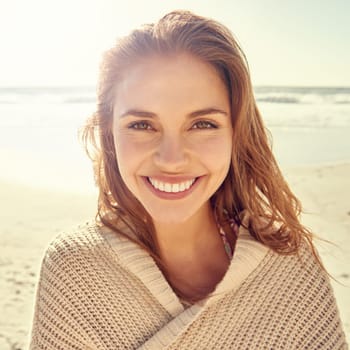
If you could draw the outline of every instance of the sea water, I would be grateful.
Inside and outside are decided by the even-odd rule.
[[[78,140],[78,131],[83,125],[86,119],[95,111],[96,103],[95,89],[91,87],[49,87],[47,88],[0,88],[0,179],[7,181],[24,183],[34,186],[47,187],[54,189],[81,192],[95,191],[91,163]],[[341,88],[255,87],[255,97],[266,126],[271,133],[273,151],[282,168],[350,161],[350,88]],[[253,144],[256,140],[250,140]]]

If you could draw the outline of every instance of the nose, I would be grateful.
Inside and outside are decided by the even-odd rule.
[[[188,162],[189,158],[188,152],[184,138],[179,135],[163,135],[158,145],[154,155],[154,162],[157,167],[161,170],[167,172],[178,172],[184,169]]]

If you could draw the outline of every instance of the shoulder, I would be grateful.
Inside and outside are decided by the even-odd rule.
[[[322,261],[315,247],[313,248],[306,242],[302,241],[297,252],[289,254],[282,254],[269,250],[269,251],[260,267],[260,273],[264,275],[267,274],[273,279],[275,283],[293,283],[302,288],[302,286],[310,286],[315,283],[315,280],[321,281],[325,286],[329,286],[329,277],[326,271],[321,265]]]
[[[299,246],[297,250],[289,253],[280,253],[265,245],[259,241],[251,234],[247,228],[251,225],[249,224],[250,216],[246,211],[243,211],[240,218],[242,225],[239,230],[240,234],[239,240],[245,239],[245,241],[255,241],[255,247],[265,247],[268,252],[259,265],[258,270],[263,274],[271,269],[275,272],[272,277],[275,279],[288,277],[295,279],[316,276],[328,279],[328,275],[326,271],[322,266],[321,258],[314,244],[309,243],[305,238],[301,238]],[[267,219],[260,217],[258,223],[258,227],[262,226],[263,228],[267,223]],[[278,228],[274,226],[270,229],[273,231]],[[254,256],[251,252],[250,257]]]
[[[93,223],[88,223],[59,234],[48,246],[44,256],[38,281],[35,312],[33,327],[33,348],[46,348],[78,349],[96,348],[103,344],[108,348],[115,348],[119,344],[124,344],[125,329],[131,329],[135,324],[135,309],[144,311],[144,303],[154,302],[154,298],[143,285],[126,266],[121,264],[118,254],[106,239],[106,235],[117,236],[114,232]],[[112,324],[116,331],[113,337],[106,337],[107,331]],[[143,318],[138,324],[142,327]],[[159,310],[159,304],[153,306]]]
[[[333,321],[337,328],[340,324],[338,309],[330,279],[328,274],[318,261],[315,255],[317,251],[313,252],[311,247],[307,243],[303,242],[300,247],[298,254],[283,255],[270,251],[265,258],[263,262],[250,278],[249,285],[250,289],[254,291],[254,296],[265,300],[268,308],[281,316],[296,320],[298,327],[311,327],[309,330],[312,334],[312,327],[319,327],[321,323],[331,325]],[[299,332],[305,331],[299,328]]]
[[[249,316],[242,321],[242,326],[254,326],[257,332],[271,332],[276,343],[285,340],[286,344],[293,344],[293,346],[283,346],[283,348],[314,349],[318,348],[327,349],[342,348],[340,344],[345,344],[344,335],[337,305],[332,287],[327,273],[318,262],[310,246],[306,243],[302,243],[299,250],[299,254],[282,255],[270,250],[260,264],[241,286],[237,293],[231,295],[229,301],[236,313],[249,312]],[[281,333],[276,332],[277,328]],[[279,338],[283,332],[283,337]]]
[[[106,237],[113,234],[118,235],[110,230],[93,222],[88,222],[60,233],[50,242],[46,248],[42,261],[42,269],[52,272],[64,272],[81,269],[85,270],[90,267],[100,265],[104,262],[111,261],[109,262],[118,263],[118,257],[111,247]]]
[[[65,231],[59,233],[49,244],[47,248],[46,255],[51,257],[57,255],[66,257],[74,255],[83,253],[85,251],[90,251],[95,250],[100,248],[104,245],[104,241],[99,228],[96,223],[92,222],[88,222],[78,226]]]
[[[269,249],[267,253],[256,268],[245,280],[242,284],[239,293],[240,297],[244,299],[249,296],[255,300],[265,300],[264,305],[269,309],[277,313],[285,314],[291,307],[294,311],[289,316],[294,318],[298,313],[300,318],[307,317],[311,309],[313,314],[318,314],[322,310],[331,309],[336,313],[337,306],[328,273],[317,260],[317,251],[314,252],[307,242],[303,242],[300,246],[298,253],[290,254],[281,254]]]
[[[52,240],[47,247],[41,262],[39,277],[37,283],[38,292],[41,298],[51,299],[54,295],[54,299],[58,299],[63,298],[61,302],[68,303],[80,303],[79,298],[91,298],[94,293],[101,294],[107,290],[112,291],[117,295],[120,291],[121,286],[127,284],[132,276],[121,262],[118,255],[105,238],[105,231],[104,227],[100,227],[94,223],[87,223],[61,233]]]

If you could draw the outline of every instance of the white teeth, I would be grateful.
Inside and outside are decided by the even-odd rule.
[[[190,188],[195,181],[195,179],[190,180],[179,183],[172,184],[168,183],[166,183],[156,180],[151,179],[153,178],[148,178],[151,184],[157,189],[164,192],[171,193],[175,193],[182,192]]]

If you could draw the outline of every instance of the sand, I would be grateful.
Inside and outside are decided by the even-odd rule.
[[[307,167],[290,169],[285,172],[286,178],[288,179],[290,186],[301,201],[305,212],[302,216],[303,223],[322,239],[331,241],[332,244],[324,242],[320,240],[315,240],[316,245],[320,253],[325,266],[333,278],[332,283],[348,343],[350,342],[350,200],[350,164],[340,164],[318,167]]]
[[[68,229],[94,217],[96,198],[92,195],[87,196],[56,192],[14,184],[0,182],[1,205],[0,248],[0,350],[27,349],[26,342],[29,334],[34,302],[34,292],[40,266],[41,258],[46,246],[53,237],[63,230]]]
[[[94,216],[96,205],[96,195],[88,195],[58,192],[0,181],[1,208],[0,241],[0,350],[26,349],[30,330],[34,303],[34,294],[42,256],[48,243],[59,233],[90,219]],[[305,209],[309,214],[303,215],[302,221],[321,237],[335,243],[339,247],[319,241],[317,245],[327,269],[338,282],[332,281],[348,341],[350,340],[350,241],[350,164],[339,164],[327,166],[303,167],[284,170],[291,187],[302,201]]]

